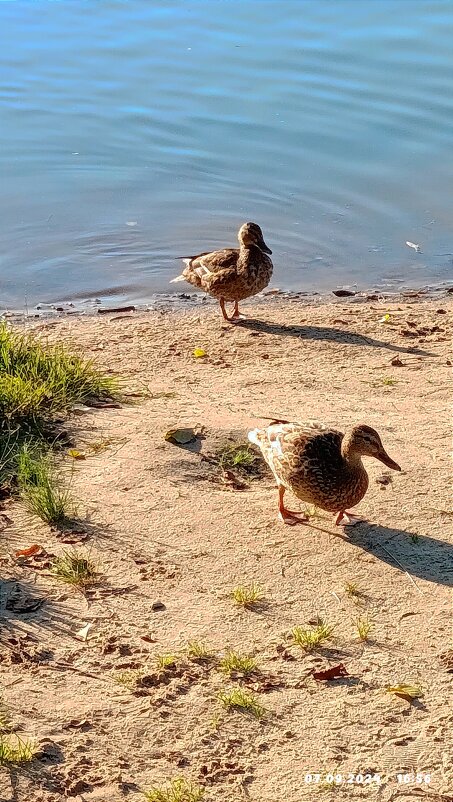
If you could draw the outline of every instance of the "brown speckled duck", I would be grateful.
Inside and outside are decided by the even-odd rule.
[[[212,296],[218,298],[224,319],[231,322],[239,318],[239,301],[257,294],[268,285],[273,271],[272,261],[266,254],[273,254],[266,244],[260,227],[255,223],[249,222],[242,225],[238,233],[239,249],[229,248],[211,252],[205,252],[183,260],[187,266],[181,275],[173,279],[171,283],[184,280],[202,289]],[[225,301],[235,302],[233,315],[228,317],[225,307]]]
[[[363,424],[355,426],[345,434],[316,423],[301,424],[277,421],[265,428],[252,430],[248,436],[250,441],[259,447],[277,482],[279,495],[279,519],[287,524],[294,524],[308,520],[302,513],[293,512],[285,508],[284,497],[286,489],[290,490],[301,500],[324,510],[337,513],[335,524],[340,525],[354,524],[361,519],[346,511],[360,502],[368,489],[368,476],[362,461],[362,456],[373,456],[393,470],[400,471],[400,466],[389,457],[382,444],[379,434],[372,428]]]

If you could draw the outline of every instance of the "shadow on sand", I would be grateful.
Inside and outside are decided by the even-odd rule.
[[[234,325],[253,331],[274,335],[292,337],[302,339],[323,340],[353,345],[377,347],[387,349],[394,352],[423,356],[436,356],[431,352],[425,351],[415,346],[398,346],[363,335],[351,331],[322,326],[305,326],[277,324],[251,319],[240,319]]]
[[[403,530],[390,528],[374,524],[361,523],[353,527],[347,528],[346,536],[338,535],[348,543],[370,553],[377,558],[400,570],[407,572],[410,576],[429,581],[442,585],[453,587],[453,544],[423,535],[419,535]],[[321,528],[313,525],[312,529]]]

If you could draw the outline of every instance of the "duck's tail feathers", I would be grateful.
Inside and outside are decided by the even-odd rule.
[[[248,440],[252,443],[260,447],[261,443],[261,439],[263,435],[263,430],[259,429],[255,429],[248,432]]]
[[[174,283],[184,281],[186,280],[183,274],[182,274],[171,280],[170,279],[170,283]]]

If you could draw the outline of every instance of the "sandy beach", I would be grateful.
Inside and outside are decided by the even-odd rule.
[[[61,535],[26,513],[18,501],[5,500],[0,514],[2,579],[1,678],[4,698],[20,733],[38,744],[37,758],[24,769],[0,769],[1,802],[139,802],[147,790],[174,777],[185,777],[205,788],[204,802],[300,802],[314,799],[453,800],[451,729],[453,522],[451,507],[451,296],[365,301],[270,297],[241,309],[251,317],[234,326],[225,323],[213,306],[27,321],[26,327],[48,343],[63,341],[122,379],[124,403],[98,409],[78,408],[62,425],[81,459],[65,458],[70,485],[79,507],[79,528]],[[365,460],[371,486],[356,511],[366,520],[344,533],[327,513],[313,512],[308,525],[286,527],[277,520],[277,493],[271,473],[261,468],[248,477],[222,470],[215,455],[227,444],[247,442],[247,431],[273,417],[321,421],[341,430],[361,421],[377,429],[388,452],[403,469],[390,475],[380,462]],[[45,558],[15,558],[16,551],[39,543],[47,557],[74,548],[87,552],[99,567],[100,581],[84,593],[61,583],[47,571]],[[253,692],[266,712],[259,720],[223,706],[218,694],[237,686]],[[331,639],[307,653],[290,638],[293,627],[315,625],[319,618],[333,626]],[[258,668],[247,678],[222,674],[218,661],[230,650],[254,657]],[[234,588],[254,584],[261,589],[261,602],[246,609],[232,599]],[[20,614],[4,608],[13,594],[45,600],[36,612]],[[164,438],[174,428],[194,428],[195,441],[180,446]],[[411,702],[386,690],[400,683],[419,686],[423,694]],[[316,681],[312,673],[343,663],[348,675],[332,681]],[[212,654],[206,661],[188,656],[188,642],[203,642]],[[372,624],[368,640],[359,640],[356,620],[366,618]]]

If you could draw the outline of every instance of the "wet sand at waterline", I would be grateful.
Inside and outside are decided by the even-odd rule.
[[[82,460],[67,458],[81,521],[79,532],[61,535],[28,515],[17,502],[7,502],[2,515],[3,601],[17,590],[46,599],[38,611],[22,615],[3,609],[0,671],[5,700],[22,734],[37,741],[38,755],[26,770],[0,771],[0,797],[7,802],[119,801],[140,802],[144,791],[175,776],[187,777],[205,788],[204,801],[298,802],[319,796],[305,775],[320,773],[321,799],[336,799],[340,791],[325,781],[328,774],[342,775],[346,797],[412,800],[419,785],[398,785],[397,775],[419,771],[432,779],[421,787],[432,800],[448,799],[453,787],[452,758],[447,742],[452,722],[449,710],[452,560],[450,375],[451,298],[329,303],[271,298],[242,308],[250,318],[228,326],[214,307],[28,321],[22,324],[49,342],[63,341],[123,379],[126,393],[123,405],[97,409],[78,408],[65,427]],[[387,481],[385,465],[366,459],[370,490],[355,511],[367,520],[344,533],[327,513],[316,513],[307,525],[286,527],[277,520],[277,494],[271,474],[264,470],[247,477],[222,469],[216,456],[226,443],[246,442],[248,429],[263,425],[265,416],[300,420],[317,419],[341,429],[362,421],[376,428],[388,452],[403,468]],[[32,558],[19,561],[12,554],[35,543],[54,555],[72,548],[86,551],[99,567],[100,581],[84,594],[56,580]],[[254,693],[267,713],[259,720],[222,706],[218,693],[239,686]],[[293,627],[315,625],[319,617],[334,627],[330,639],[308,654],[291,640]],[[259,668],[247,679],[223,674],[218,663],[229,650],[253,656]],[[249,609],[238,606],[231,597],[234,588],[256,584],[263,598]],[[174,428],[192,428],[199,434],[192,443],[178,446],[164,438]],[[423,694],[412,703],[385,690],[400,683],[419,686]],[[311,673],[342,663],[348,676],[328,682],[316,681]],[[204,642],[214,656],[199,663],[187,656],[187,643]],[[347,782],[351,777],[380,774],[383,787]],[[358,639],[357,619],[367,619],[372,625],[367,641]],[[165,669],[157,666],[161,655],[174,655]],[[90,623],[85,640],[76,634]]]

